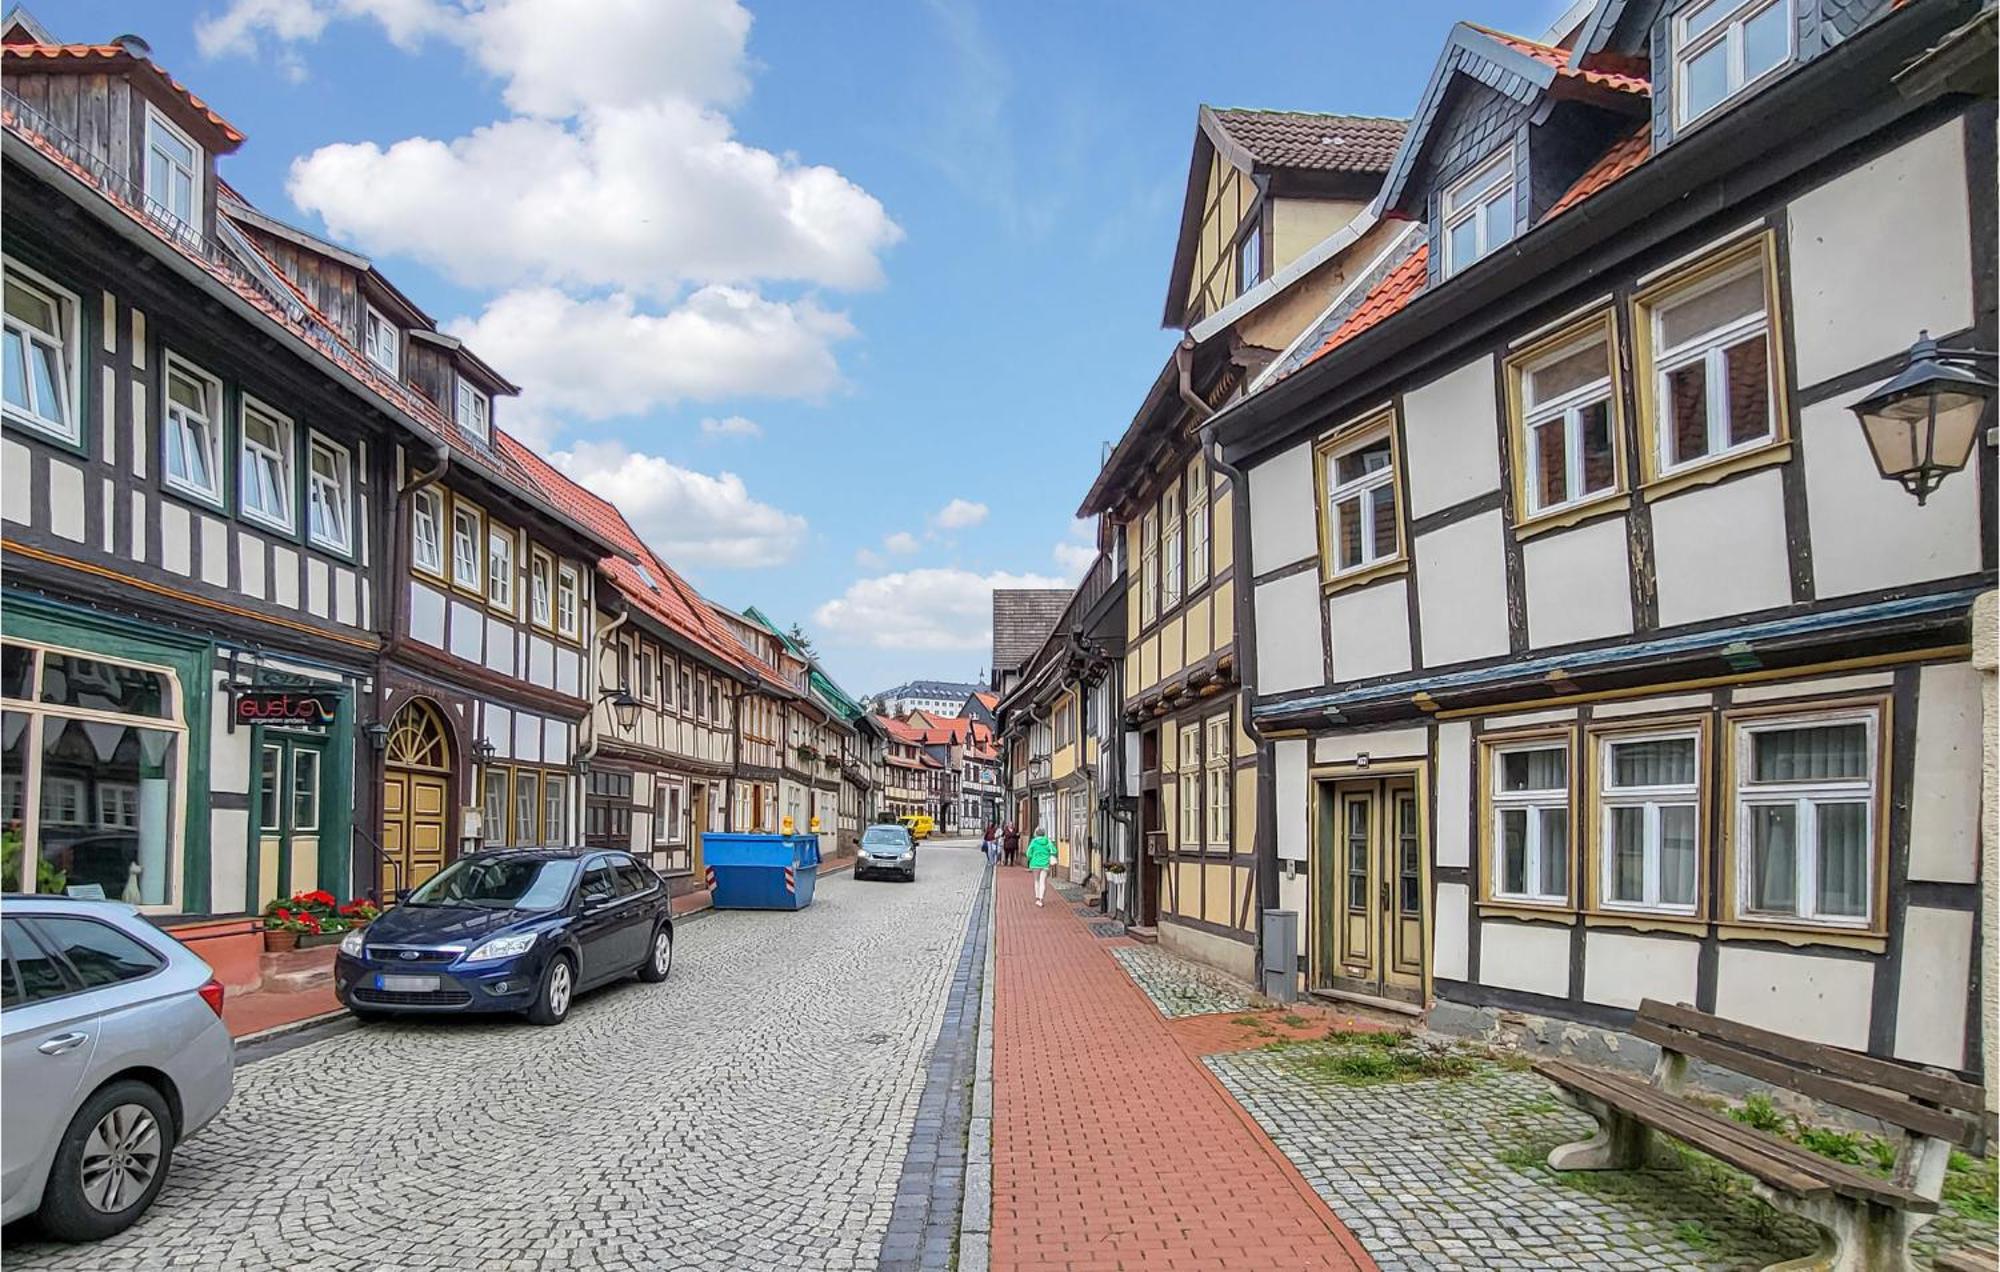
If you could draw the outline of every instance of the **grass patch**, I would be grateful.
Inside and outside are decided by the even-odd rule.
[[[1684,1220],[1676,1225],[1673,1231],[1676,1238],[1688,1245],[1700,1250],[1711,1249],[1716,1243],[1716,1235],[1706,1224],[1699,1220]]]
[[[1942,1188],[1941,1201],[1946,1208],[1990,1237],[1996,1225],[2000,1223],[2000,1206],[1996,1206],[1996,1194],[2000,1194],[2000,1164],[1993,1157],[1977,1158],[1959,1151],[1950,1154],[1946,1177]]]
[[[1473,1058],[1453,1052],[1434,1052],[1413,1047],[1407,1034],[1331,1030],[1326,1041],[1273,1043],[1264,1048],[1281,1056],[1286,1065],[1306,1077],[1353,1087],[1405,1081],[1468,1076],[1479,1066]]]
[[[1307,1018],[1295,1013],[1288,1013],[1280,1018],[1282,1024],[1292,1028],[1299,1028],[1307,1026],[1310,1022]]]
[[[1528,1116],[1543,1115],[1558,1112],[1563,1106],[1554,1097],[1544,1095],[1515,1101],[1504,1111],[1511,1116]]]
[[[1231,1023],[1239,1026],[1254,1027],[1262,1024],[1262,1020],[1259,1016],[1246,1014],[1233,1017]]]
[[[1411,1036],[1405,1032],[1392,1030],[1376,1031],[1343,1029],[1337,1026],[1328,1027],[1324,1037],[1327,1042],[1342,1045],[1364,1046],[1390,1049],[1406,1046]]]

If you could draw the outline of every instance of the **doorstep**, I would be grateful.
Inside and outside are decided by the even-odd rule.
[[[225,992],[223,1018],[233,1038],[240,1038],[341,1010],[333,985],[333,968],[338,947],[329,945],[312,949],[260,953],[258,964],[258,978],[254,989]]]
[[[1158,944],[1157,928],[1152,926],[1136,925],[1126,925],[1126,935],[1131,939],[1142,944]]]

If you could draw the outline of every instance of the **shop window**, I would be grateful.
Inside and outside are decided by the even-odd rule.
[[[1491,899],[1541,905],[1565,905],[1569,902],[1570,816],[1569,748],[1567,741],[1540,740],[1488,748],[1485,836],[1490,860],[1487,884]]]
[[[275,834],[280,833],[282,812],[281,803],[283,760],[282,746],[266,744],[260,748],[257,825],[261,832]]]
[[[559,774],[550,773],[542,775],[543,817],[541,843],[550,846],[567,846],[569,837],[568,824],[568,794],[567,779]]]
[[[1874,884],[1880,849],[1877,813],[1881,805],[1880,712],[1874,708],[1826,715],[1734,719],[1732,804],[1737,908],[1740,917],[1861,928],[1875,924]]]
[[[4,397],[5,415],[10,419],[74,445],[82,439],[75,389],[79,379],[80,336],[77,298],[71,293],[26,276],[26,272],[10,263],[5,269],[4,286]]]
[[[316,832],[320,825],[320,752],[299,747],[292,752],[292,832]]]
[[[525,770],[515,770],[513,782],[515,810],[514,845],[520,847],[538,846],[541,842],[538,832],[539,790],[538,774]]]

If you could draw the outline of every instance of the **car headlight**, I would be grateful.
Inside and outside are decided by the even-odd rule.
[[[340,953],[355,958],[360,958],[363,952],[364,934],[362,929],[357,928],[351,930],[344,935],[339,946]]]
[[[468,963],[491,961],[514,957],[526,953],[535,943],[538,938],[538,933],[496,937],[483,943],[463,960]]]

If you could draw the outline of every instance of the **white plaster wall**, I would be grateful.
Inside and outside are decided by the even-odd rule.
[[[242,727],[231,730],[228,724],[234,712],[228,690],[222,687],[226,677],[218,676],[211,692],[210,768],[209,781],[211,790],[232,793],[246,793],[249,789],[251,729]]]
[[[1695,1003],[1699,945],[1697,941],[1644,936],[1596,929],[1586,934],[1584,998],[1590,1002],[1635,1009],[1643,999],[1650,998],[1668,1003]]]
[[[1469,967],[1468,926],[1469,889],[1463,884],[1440,883],[1435,888],[1434,913],[1431,926],[1432,942],[1432,972],[1435,979],[1463,981],[1467,980]]]
[[[485,666],[503,675],[512,676],[514,672],[516,647],[513,629],[504,621],[490,617],[486,618]]]
[[[1255,587],[1256,640],[1256,680],[1259,693],[1275,693],[1321,685],[1325,678],[1317,604],[1320,583],[1316,573],[1307,571]]]
[[[222,912],[238,909],[248,904],[248,855],[249,809],[210,809],[210,906],[213,911]]]
[[[1529,641],[1538,648],[1628,634],[1633,626],[1630,592],[1630,566],[1624,517],[1614,517],[1587,525],[1530,539],[1522,547]]]
[[[560,647],[556,650],[554,687],[560,691],[575,696],[581,696],[580,678],[581,674],[581,657],[575,650],[567,647]]]
[[[1728,483],[1686,491],[1656,502],[1653,509],[1660,623],[1664,627],[1723,616],[1765,610],[1789,604],[1791,598],[1780,477],[1776,470],[1768,469]]]
[[[217,587],[227,587],[229,582],[228,527],[223,520],[201,515],[198,519],[201,538],[201,577],[204,582]],[[77,537],[81,539],[81,520],[82,514],[80,483],[75,493],[79,529]],[[62,492],[52,489],[52,497],[62,498]]]
[[[1800,415],[1816,595],[1830,597],[1977,572],[1980,567],[1978,484],[1967,472],[1945,481],[1921,507],[1901,486],[1882,478],[1849,405],[1872,391],[1872,386],[1805,408]],[[1907,236],[1916,240],[1930,237],[1929,232]]]
[[[476,663],[482,661],[483,649],[484,617],[478,608],[455,599],[451,603],[449,650],[456,657]]]
[[[1719,952],[1716,1014],[1774,1031],[1829,1044],[1865,1051],[1868,1038],[1875,962],[1745,948],[1725,944]]]
[[[1439,724],[1436,745],[1436,813],[1432,827],[1436,865],[1443,867],[1466,867],[1471,861],[1469,820],[1472,803],[1472,752],[1470,723],[1465,721],[1452,721]]]
[[[0,442],[0,519],[20,524],[29,524],[31,520],[32,454],[28,447],[10,439]]]
[[[1416,540],[1416,558],[1423,657],[1426,668],[1506,654],[1509,650],[1505,560],[1502,540],[1505,530],[1499,509],[1451,524]]]
[[[79,466],[51,458],[48,465],[50,510],[50,528],[56,535],[80,543],[85,537],[83,490],[83,472]]]
[[[435,648],[444,648],[445,614],[446,598],[442,593],[426,585],[412,581],[410,587],[409,625],[411,638]]]
[[[1397,578],[1385,583],[1332,595],[1327,601],[1335,683],[1409,671],[1411,667],[1407,604],[1407,580]]]
[[[1315,494],[1312,477],[1312,446],[1303,442],[1247,471],[1250,501],[1252,574],[1260,574],[1316,555],[1318,549]]]
[[[299,558],[295,550],[274,544],[272,555],[272,598],[278,604],[287,608],[296,609],[298,605],[298,586]]]
[[[1483,922],[1480,937],[1481,960],[1480,983],[1561,998],[1569,993],[1569,928],[1543,924]]]
[[[1714,704],[1714,695],[1710,693],[1691,693],[1594,704],[1592,711],[1593,719],[1623,718],[1657,713],[1709,708]]]
[[[1974,916],[1972,911],[1911,907],[1905,912],[1903,956],[1897,1003],[1894,1054],[1900,1059],[1957,1069],[1965,1067],[1966,1021],[1971,970]]]
[[[484,705],[481,713],[482,723],[482,738],[493,743],[499,756],[503,758],[513,758],[513,734],[512,713],[510,709],[489,703]]]
[[[1310,858],[1311,838],[1308,804],[1307,745],[1305,739],[1281,739],[1273,744],[1276,811],[1277,855],[1280,859],[1304,861]]]
[[[1799,383],[1808,386],[1908,348],[1921,327],[1940,335],[1972,323],[1970,229],[1962,122],[1955,119],[1799,197],[1788,210],[1793,306],[1792,323]]]
[[[541,762],[543,734],[540,718],[525,712],[517,712],[514,716],[514,759],[530,762]]]
[[[164,568],[177,574],[188,575],[191,571],[191,524],[188,510],[175,502],[163,500],[161,506],[161,563]]]
[[[334,614],[336,621],[351,626],[356,622],[358,606],[358,580],[355,571],[338,567],[335,572],[334,601]]]
[[[1893,673],[1881,672],[1738,686],[1731,689],[1731,701],[1736,704],[1757,703],[1803,697],[1826,696],[1889,688],[1893,683]]]
[[[1921,667],[1919,675],[1916,744],[1911,811],[1909,878],[1972,884],[1978,878],[1984,714],[1979,673],[1967,662]]]
[[[239,566],[240,589],[250,599],[262,599],[265,593],[265,570],[267,546],[264,540],[253,534],[240,531],[236,535]]]
[[[553,643],[544,638],[532,636],[528,640],[527,677],[531,683],[545,687],[552,685],[554,648]]]
[[[1499,489],[1498,426],[1494,364],[1489,355],[1405,394],[1403,406],[1403,452],[1409,480],[1409,517],[1417,518]]]
[[[1336,734],[1315,739],[1313,750],[1315,763],[1325,764],[1354,762],[1364,752],[1372,759],[1422,757],[1429,752],[1429,733],[1426,728],[1387,729]]]
[[[322,618],[330,616],[330,601],[329,597],[330,575],[327,563],[315,557],[308,557],[306,561],[307,595],[308,612]]]

